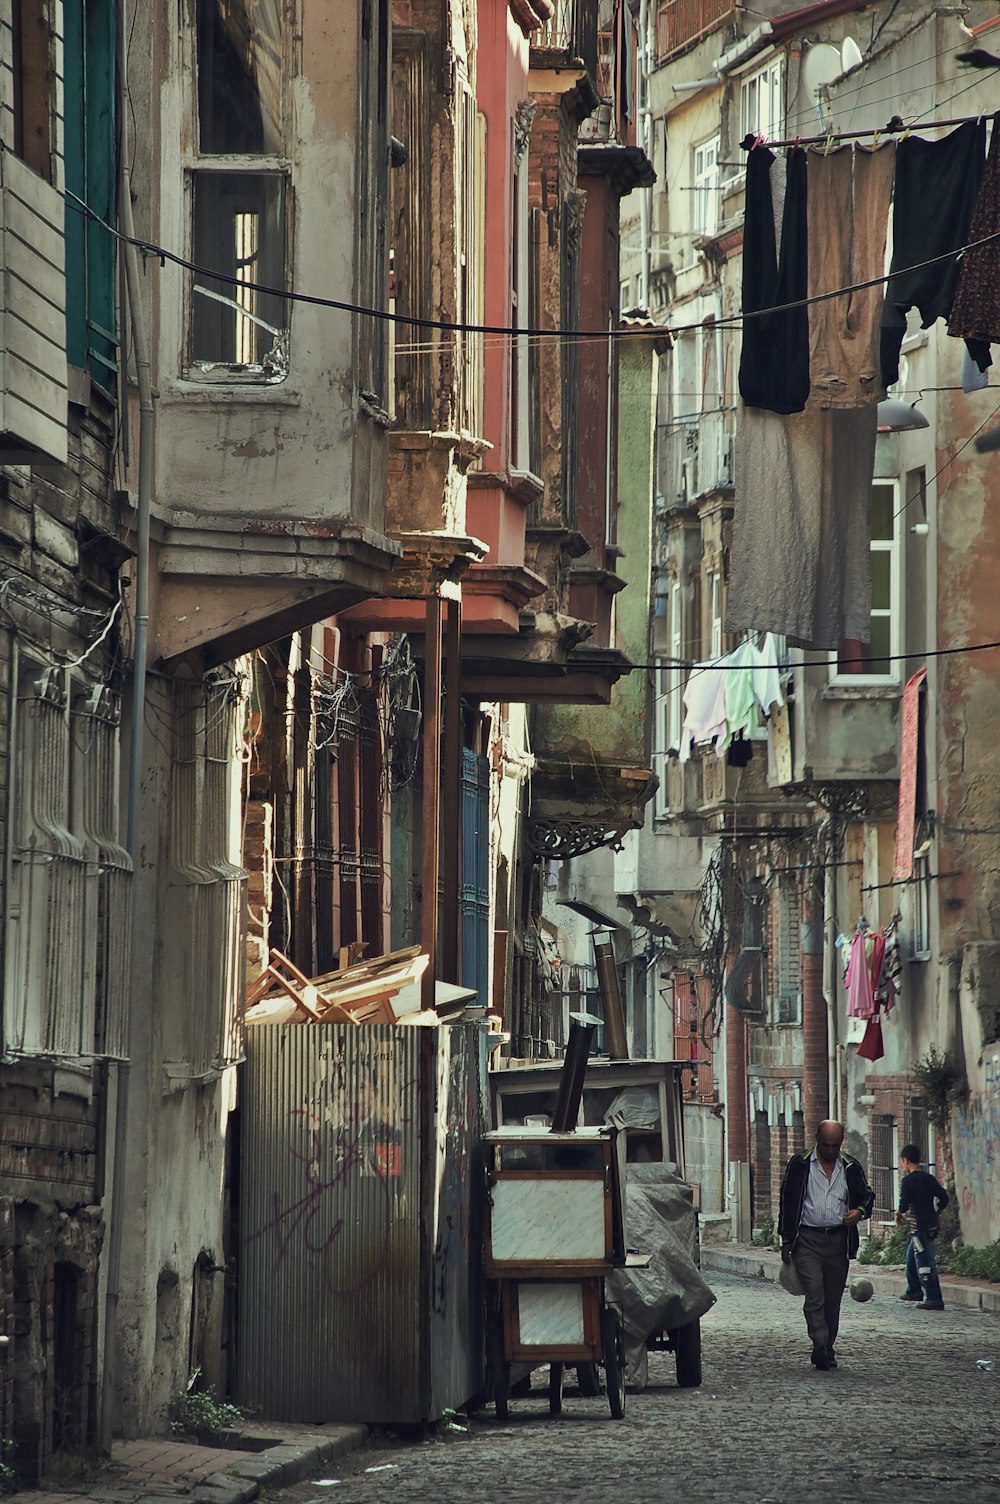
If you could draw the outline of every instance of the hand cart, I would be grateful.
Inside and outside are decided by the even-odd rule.
[[[626,1255],[624,1227],[624,1139],[612,1125],[559,1133],[542,1128],[510,1126],[487,1133],[488,1207],[486,1270],[488,1279],[487,1336],[497,1418],[507,1418],[511,1363],[550,1364],[550,1413],[558,1414],[562,1408],[564,1370],[567,1363],[593,1375],[593,1365],[603,1364],[611,1416],[622,1418],[625,1404],[624,1328],[620,1311],[606,1299],[605,1278],[616,1268],[649,1262],[638,1255]]]

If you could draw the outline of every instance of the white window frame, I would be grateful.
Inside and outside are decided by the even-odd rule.
[[[719,221],[719,183],[720,135],[716,134],[693,146],[692,233],[697,236],[710,236],[715,234]]]
[[[670,674],[669,667],[660,660],[655,672],[654,685],[654,740],[653,765],[658,781],[655,799],[655,814],[659,819],[669,815],[669,801],[667,784],[669,759],[667,754],[669,749],[668,718]]]
[[[903,585],[902,532],[900,521],[900,483],[898,479],[876,477],[872,482],[872,491],[877,487],[890,488],[893,530],[890,539],[871,539],[870,548],[872,556],[889,554],[890,603],[888,608],[872,608],[872,619],[889,620],[889,669],[884,674],[839,672],[837,653],[831,655],[830,683],[840,686],[891,686],[899,684],[901,665],[899,655],[901,648],[903,617],[902,589]]]
[[[283,100],[281,127],[283,151],[279,154],[263,153],[214,154],[202,152],[200,140],[198,27],[194,24],[195,10],[193,2],[188,13],[191,19],[188,58],[188,124],[182,156],[185,190],[185,213],[190,253],[195,258],[196,187],[212,174],[278,177],[282,182],[284,239],[282,287],[290,291],[293,277],[292,234],[293,201],[291,160],[289,154],[292,40],[293,27],[284,8],[279,12],[287,24],[282,40]],[[287,302],[284,329],[283,372],[280,359],[271,370],[266,364],[217,361],[212,365],[193,357],[195,299],[203,295],[193,291],[200,278],[194,272],[187,275],[179,370],[183,380],[202,385],[232,384],[250,386],[274,386],[286,381],[292,305]],[[240,287],[232,286],[226,294],[234,303],[246,306],[251,320],[265,324],[250,307],[253,295],[241,296]]]
[[[684,670],[681,664],[683,653],[683,624],[681,590],[680,582],[671,580],[668,598],[669,665],[667,671],[668,698],[666,712],[667,750],[680,750],[683,725],[683,708]]]
[[[914,856],[912,882],[909,886],[911,926],[912,960],[925,960],[931,957],[931,914],[929,872],[929,853]]]
[[[762,136],[767,140],[781,139],[784,119],[784,56],[778,53],[772,56],[761,66],[745,74],[740,80],[740,141],[749,134]]]
[[[717,568],[709,571],[707,581],[709,641],[708,661],[713,661],[721,657],[724,650],[723,599],[722,578],[721,571]]]

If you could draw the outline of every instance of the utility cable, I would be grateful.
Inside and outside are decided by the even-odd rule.
[[[121,243],[134,246],[144,257],[154,257],[163,265],[168,262],[197,275],[247,291],[259,292],[289,302],[339,311],[405,327],[480,335],[497,335],[538,340],[553,339],[571,341],[591,339],[612,340],[643,335],[657,339],[673,339],[676,335],[701,330],[705,321],[689,324],[603,329],[541,329],[434,319],[370,307],[322,295],[297,292],[213,270],[141,237],[129,237],[108,222],[67,188],[62,194],[70,205],[96,222]],[[739,327],[751,320],[786,312],[874,287],[952,259],[1000,239],[1000,230],[907,267],[894,268],[893,272],[781,304],[719,318],[713,321],[713,328]]]

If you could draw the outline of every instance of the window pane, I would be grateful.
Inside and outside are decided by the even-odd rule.
[[[894,533],[894,509],[895,489],[890,485],[874,485],[872,489],[872,540],[892,540]]]
[[[282,49],[281,0],[198,0],[198,35],[197,40],[200,142],[202,154],[280,153],[281,145]]]
[[[873,610],[889,610],[891,606],[891,554],[887,551],[872,551],[871,558],[872,594],[871,602]]]
[[[196,173],[194,183],[194,252],[197,265],[216,270],[236,280],[232,282],[194,273],[192,325],[192,360],[197,362],[263,366],[274,376],[284,375],[287,363],[286,332],[289,306],[282,297],[240,286],[239,281],[256,282],[280,288],[285,286],[284,178],[276,173]]]
[[[888,676],[892,674],[893,666],[888,657],[891,650],[891,621],[889,617],[873,617],[871,623],[871,643],[870,650],[871,656],[863,671],[867,674],[879,676]]]

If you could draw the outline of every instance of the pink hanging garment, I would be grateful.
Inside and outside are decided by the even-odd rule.
[[[847,1013],[849,1017],[872,1018],[875,1012],[873,989],[871,983],[868,956],[866,952],[865,931],[858,928],[853,939],[845,980],[848,993]]]

